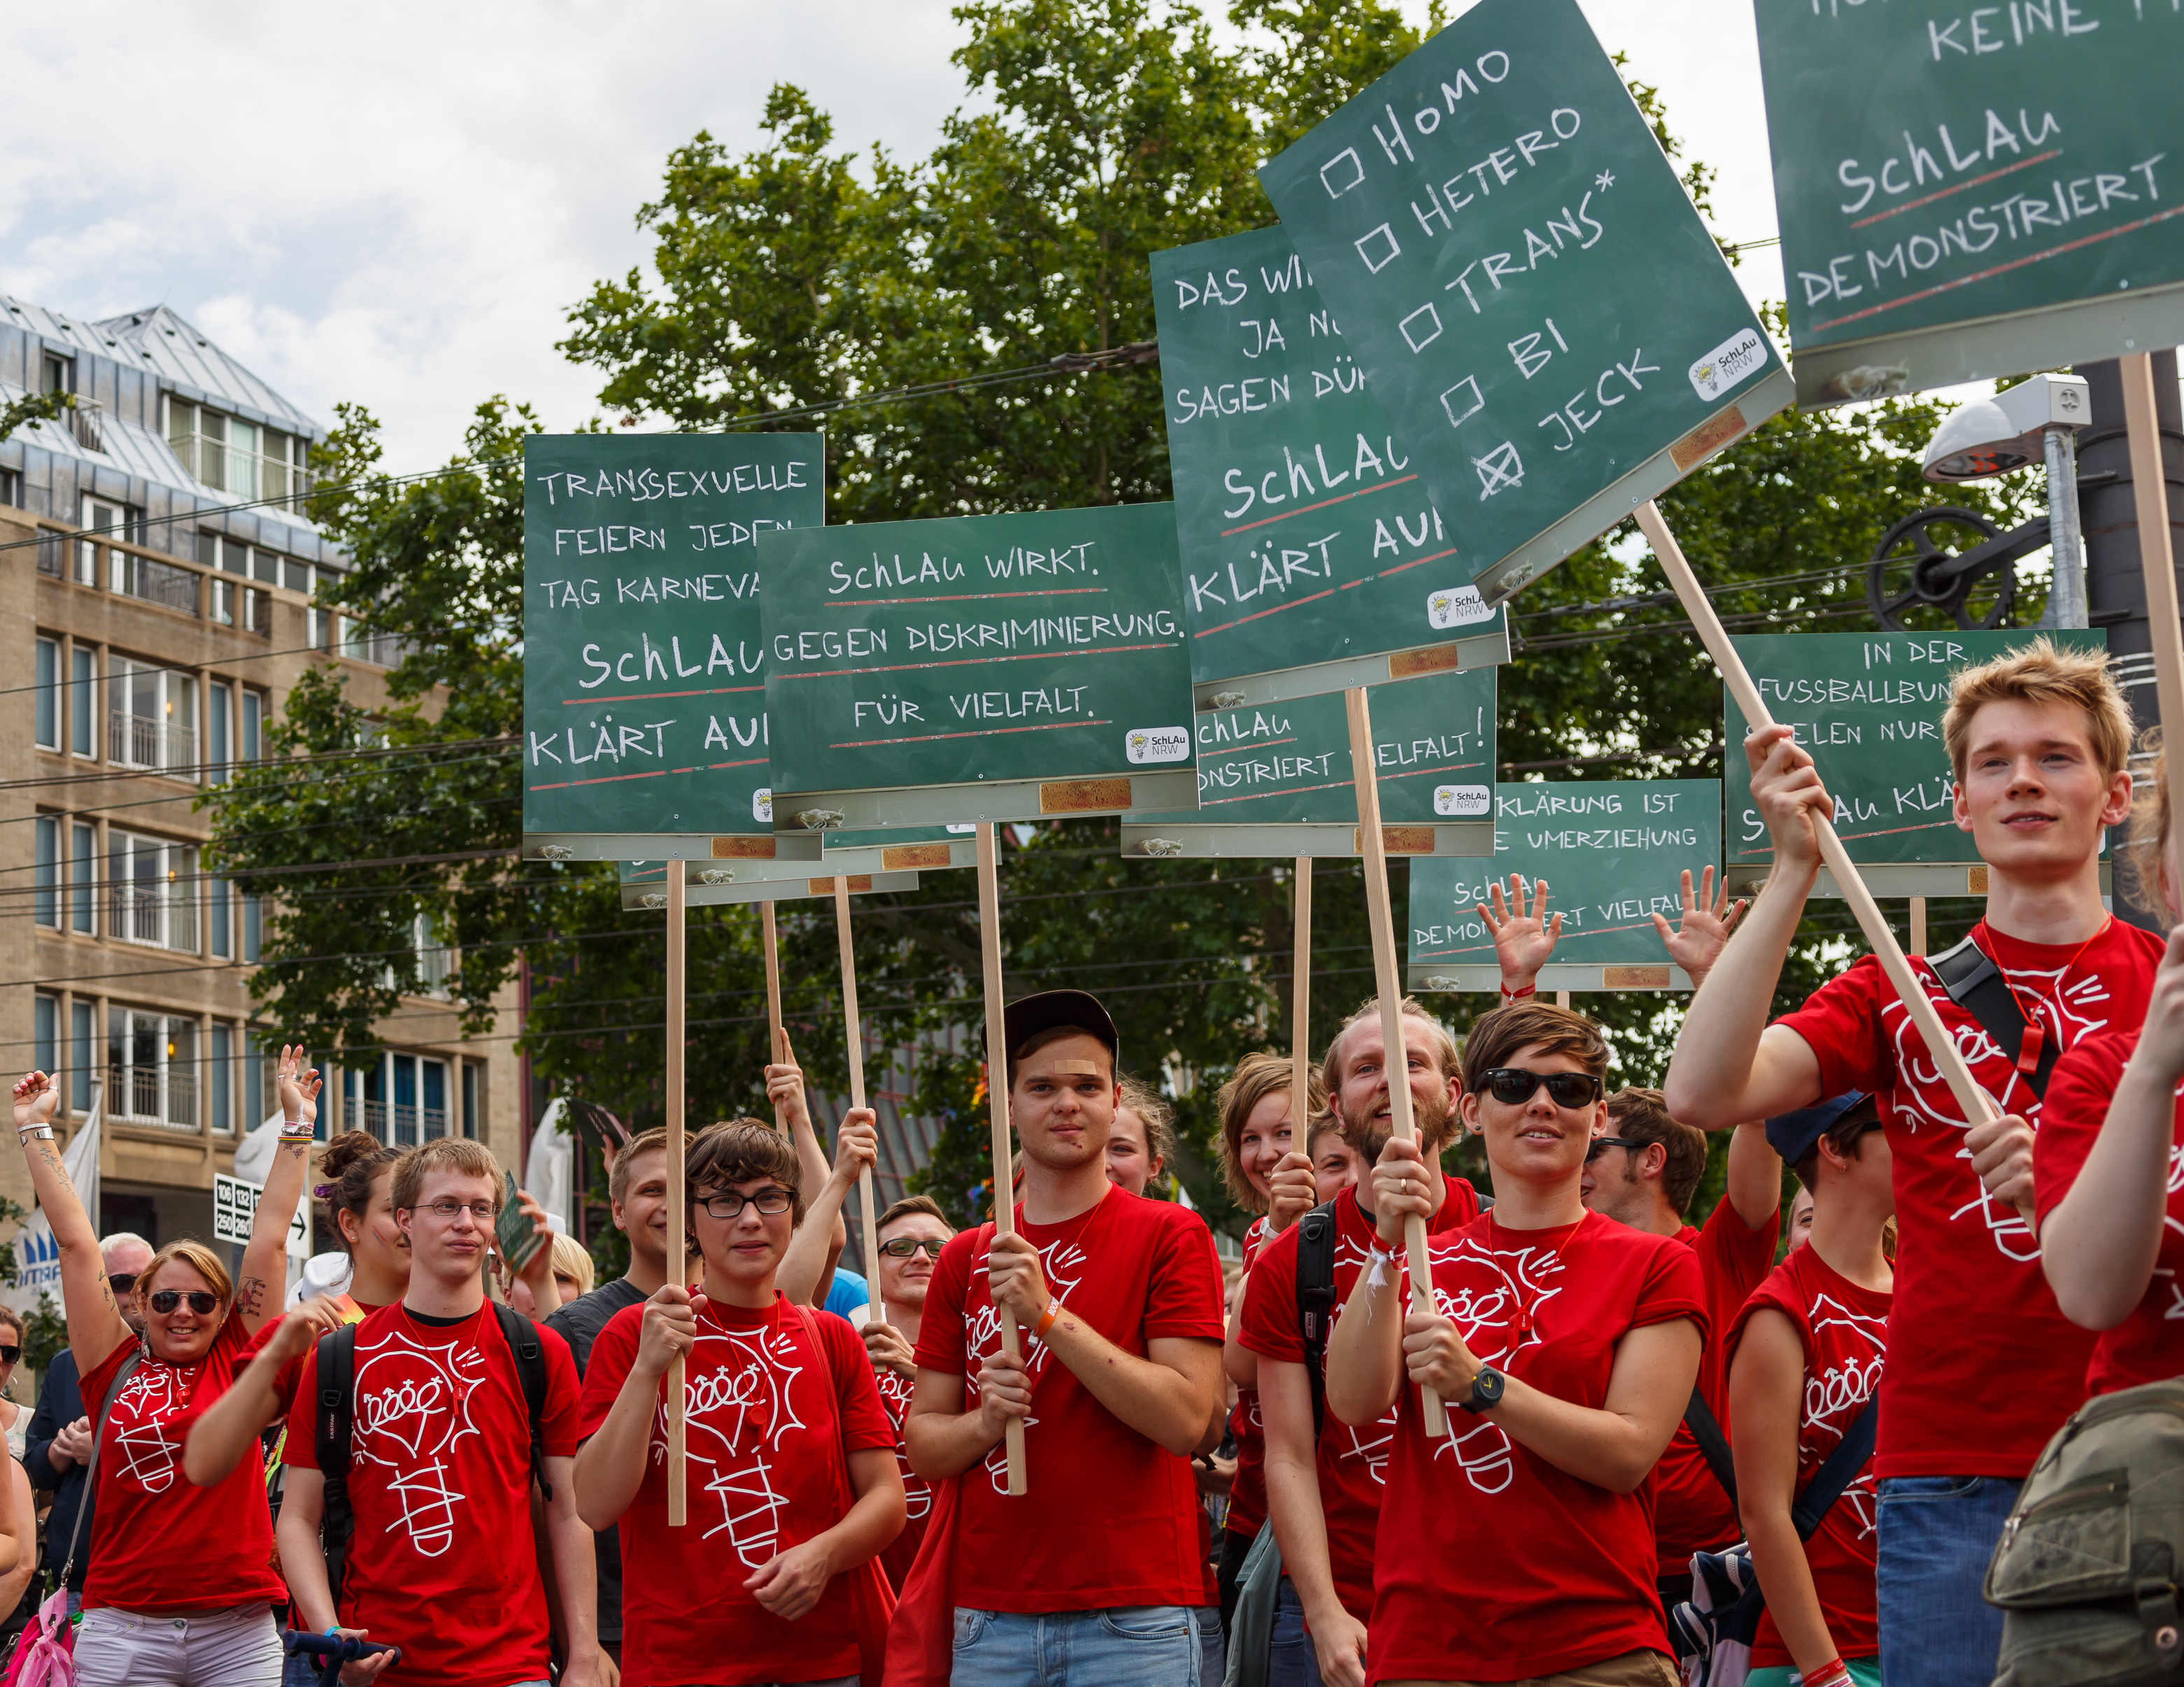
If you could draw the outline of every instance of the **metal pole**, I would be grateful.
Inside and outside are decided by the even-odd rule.
[[[2062,629],[2082,629],[2089,626],[2084,566],[2083,531],[2078,508],[2075,429],[2054,425],[2044,429],[2053,580],[2042,626]]]

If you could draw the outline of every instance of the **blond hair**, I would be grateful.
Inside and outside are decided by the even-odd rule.
[[[2164,852],[2173,821],[2160,725],[2148,728],[2139,738],[2137,758],[2150,761],[2150,774],[2135,777],[2129,838],[2118,855],[2125,883],[2142,905],[2161,912],[2170,895],[2184,894],[2184,887],[2170,885],[2164,894]]]
[[[504,1194],[502,1169],[493,1152],[479,1141],[460,1138],[438,1138],[405,1153],[395,1162],[391,1180],[392,1205],[398,1210],[415,1209],[426,1175],[436,1171],[491,1179],[495,1211],[501,1206]]]
[[[1173,1110],[1155,1088],[1132,1075],[1118,1079],[1119,1098],[1117,1113],[1126,1109],[1136,1115],[1144,1124],[1149,1161],[1165,1169],[1175,1159],[1177,1143]]]
[[[1255,1052],[1245,1055],[1219,1093],[1217,1101],[1221,1126],[1219,1149],[1220,1170],[1228,1192],[1240,1206],[1256,1215],[1267,1211],[1267,1200],[1242,1172],[1239,1161],[1242,1131],[1251,1113],[1270,1095],[1289,1093],[1294,1083],[1295,1067],[1290,1059],[1268,1052]],[[1326,1106],[1325,1092],[1318,1067],[1307,1065],[1306,1121]],[[1292,1118],[1292,1144],[1301,1151],[1298,1122]]]
[[[2110,672],[2106,652],[2058,646],[2043,634],[2023,648],[1958,671],[1952,678],[1950,699],[1942,722],[1944,742],[1956,779],[1964,782],[1973,719],[1981,708],[1995,702],[2021,701],[2036,707],[2069,704],[2083,711],[2091,746],[2104,775],[2111,777],[2126,767],[2132,735],[2131,715]]]
[[[194,1239],[184,1239],[172,1242],[158,1250],[146,1270],[139,1274],[133,1291],[148,1307],[153,1284],[159,1272],[170,1261],[180,1261],[198,1272],[211,1287],[226,1312],[233,1296],[233,1282],[226,1267],[209,1247]]]
[[[556,1231],[552,1239],[552,1272],[557,1277],[566,1276],[574,1278],[577,1284],[576,1294],[581,1295],[589,1292],[595,1280],[595,1267],[588,1250],[572,1236]]]
[[[1348,1031],[1368,1020],[1378,1023],[1381,1009],[1378,997],[1368,999],[1341,1022],[1330,1042],[1320,1067],[1325,1088],[1331,1100],[1337,1094],[1344,1080],[1345,1068],[1337,1056]],[[1457,1075],[1462,1065],[1457,1043],[1442,1022],[1415,998],[1405,996],[1399,1004],[1401,1016],[1424,1023],[1431,1029],[1440,1069],[1444,1077]]]

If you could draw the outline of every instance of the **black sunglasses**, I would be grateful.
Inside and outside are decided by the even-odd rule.
[[[885,1256],[907,1260],[922,1248],[932,1260],[938,1261],[946,1244],[943,1239],[899,1237],[883,1241],[878,1246],[878,1252]]]
[[[1592,1139],[1588,1147],[1585,1162],[1590,1166],[1602,1152],[1610,1148],[1619,1148],[1626,1150],[1641,1150],[1649,1144],[1639,1140],[1613,1136],[1601,1136]]]
[[[201,1317],[210,1316],[220,1306],[219,1297],[208,1291],[180,1291],[170,1289],[153,1292],[148,1298],[153,1312],[164,1316],[173,1313],[186,1298],[192,1313]]]
[[[136,1281],[136,1274],[132,1272],[109,1273],[108,1280],[111,1291],[117,1299],[126,1295],[131,1292]]]
[[[1540,1073],[1521,1068],[1495,1068],[1485,1072],[1481,1087],[1504,1105],[1520,1105],[1529,1102],[1542,1084],[1553,1101],[1559,1107],[1574,1110],[1598,1101],[1602,1093],[1602,1081],[1599,1077],[1582,1072]]]
[[[21,1356],[21,1348],[18,1345],[0,1344],[0,1365],[11,1366],[18,1362]]]

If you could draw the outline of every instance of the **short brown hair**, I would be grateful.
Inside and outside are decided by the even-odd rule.
[[[921,1194],[905,1196],[891,1204],[879,1217],[876,1223],[876,1233],[885,1232],[891,1224],[911,1216],[927,1216],[940,1220],[953,1233],[954,1227],[938,1202],[929,1196]]]
[[[1149,1159],[1166,1167],[1174,1158],[1177,1144],[1173,1108],[1155,1089],[1133,1075],[1118,1080],[1120,1094],[1117,1113],[1126,1108],[1136,1114],[1145,1124]]]
[[[1243,1173],[1239,1164],[1241,1133],[1251,1113],[1271,1095],[1289,1094],[1294,1083],[1295,1066],[1292,1059],[1266,1051],[1245,1055],[1217,1098],[1220,1118],[1219,1162],[1223,1181],[1232,1198],[1241,1207],[1256,1215],[1267,1211],[1267,1201]],[[1326,1095],[1318,1067],[1307,1064],[1307,1100],[1304,1112],[1306,1122],[1326,1107]],[[1293,1119],[1293,1146],[1296,1135]]]
[[[1613,1134],[1643,1144],[1661,1144],[1666,1155],[1662,1178],[1664,1195],[1679,1215],[1686,1214],[1705,1170],[1708,1158],[1707,1134],[1701,1129],[1674,1119],[1668,1111],[1662,1090],[1627,1086],[1607,1096],[1606,1103]]]
[[[617,1205],[626,1202],[633,1160],[640,1154],[657,1150],[664,1152],[667,1144],[667,1133],[664,1127],[655,1127],[638,1133],[630,1139],[616,1151],[609,1177],[609,1190],[611,1202]]]
[[[1317,1144],[1321,1138],[1329,1133],[1342,1134],[1343,1124],[1339,1114],[1331,1110],[1313,1115],[1306,1133],[1306,1153],[1316,1161],[1317,1155]]]
[[[193,1239],[185,1239],[169,1243],[159,1250],[144,1272],[138,1275],[134,1291],[147,1306],[157,1275],[169,1261],[179,1261],[196,1270],[211,1287],[225,1310],[232,1299],[233,1283],[227,1268],[209,1246]]]
[[[2155,725],[2141,734],[2134,759],[2150,763],[2150,774],[2134,777],[2133,801],[2128,841],[2118,853],[2126,887],[2142,905],[2156,912],[2164,912],[2164,850],[2173,821],[2160,726]],[[2170,894],[2184,894],[2184,885],[2168,887]]]
[[[321,1150],[320,1173],[326,1180],[315,1191],[326,1205],[338,1244],[344,1252],[353,1251],[339,1224],[339,1215],[345,1211],[357,1217],[360,1225],[370,1211],[376,1180],[401,1158],[401,1152],[382,1144],[376,1138],[364,1131],[349,1131],[335,1135]]]
[[[685,1161],[686,1206],[694,1209],[702,1186],[719,1191],[747,1182],[769,1178],[792,1194],[792,1222],[801,1224],[806,1211],[805,1195],[801,1188],[801,1169],[793,1142],[767,1124],[749,1118],[719,1122],[699,1134],[688,1146]]]
[[[1964,782],[1973,718],[1980,709],[1993,702],[2016,700],[2039,706],[2059,704],[2074,704],[2084,713],[2090,743],[2104,774],[2110,777],[2126,767],[2132,735],[2131,713],[2110,672],[2106,652],[2058,646],[2043,634],[2023,648],[1958,671],[1952,678],[1950,699],[1942,722],[1943,738],[1956,779]]]
[[[446,1172],[465,1176],[484,1177],[491,1181],[496,1213],[502,1205],[504,1189],[501,1166],[490,1150],[479,1141],[460,1138],[440,1138],[406,1152],[394,1163],[390,1191],[393,1206],[398,1210],[414,1210],[426,1176],[432,1172]]]
[[[1323,1083],[1330,1096],[1341,1087],[1345,1068],[1336,1056],[1348,1030],[1368,1020],[1378,1024],[1380,1012],[1379,999],[1370,997],[1342,1022],[1330,1041],[1321,1066]],[[1443,1076],[1455,1075],[1460,1069],[1460,1054],[1455,1039],[1441,1020],[1415,998],[1406,996],[1401,1001],[1400,1012],[1405,1017],[1418,1021],[1432,1028]]]
[[[1496,1007],[1474,1022],[1462,1050],[1462,1077],[1465,1090],[1475,1092],[1483,1087],[1486,1072],[1505,1066],[1520,1050],[1538,1044],[1547,1053],[1574,1057],[1596,1077],[1605,1077],[1610,1050],[1596,1024],[1569,1009],[1529,999]]]
[[[1791,1167],[1806,1191],[1816,1194],[1820,1140],[1830,1143],[1839,1155],[1849,1160],[1860,1157],[1863,1139],[1868,1129],[1879,1117],[1877,1104],[1870,1094],[1836,1121]]]

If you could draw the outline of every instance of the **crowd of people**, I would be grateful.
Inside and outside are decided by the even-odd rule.
[[[29,1483],[55,1493],[42,1556],[81,1596],[78,1680],[197,1687],[284,1680],[279,1623],[382,1647],[342,1666],[348,1687],[783,1684],[1073,1687],[1513,1683],[1665,1687],[1696,1565],[1743,1552],[1765,1600],[1749,1659],[1758,1687],[1982,1687],[1994,1677],[2002,1623],[1981,1591],[2007,1516],[2042,1445],[2089,1396],[2184,1372],[2170,1283],[2184,1256],[2178,1088],[2184,1077],[2184,946],[2113,918],[2100,888],[2105,829],[2131,822],[2130,871],[2177,917],[2179,878],[2164,782],[2131,778],[2129,716],[2102,660],[2042,643],[1956,676],[1941,731],[1957,779],[1954,815],[1988,866],[1987,913],[1956,951],[1912,964],[1997,1116],[1968,1122],[1870,955],[1770,1022],[1769,1008],[1820,866],[1813,821],[1831,809],[1810,756],[1780,728],[1745,744],[1774,866],[1748,910],[1702,877],[1660,936],[1696,988],[1661,1088],[1609,1086],[1610,1044],[1594,1022],[1536,992],[1561,929],[1546,886],[1496,887],[1487,905],[1504,999],[1457,1035],[1416,1001],[1350,1014],[1309,1072],[1269,1052],[1242,1055],[1219,1096],[1221,1172],[1251,1223],[1228,1271],[1191,1207],[1146,1193],[1178,1151],[1167,1104],[1128,1074],[1115,1021],[1091,994],[1056,989],[1007,1007],[1001,1087],[1020,1149],[1002,1218],[960,1230],[925,1196],[889,1205],[867,1243],[878,1289],[861,1325],[833,1311],[847,1195],[878,1157],[873,1116],[850,1112],[823,1152],[787,1045],[765,1074],[777,1123],[736,1119],[691,1133],[682,1165],[688,1257],[671,1260],[666,1135],[641,1133],[611,1158],[609,1194],[629,1267],[596,1288],[581,1250],[542,1246],[515,1275],[492,1270],[504,1178],[479,1143],[443,1139],[398,1154],[358,1133],[315,1144],[317,1077],[292,1048],[278,1063],[283,1135],[236,1275],[201,1244],[97,1238],[55,1152],[45,1073],[15,1087],[18,1132],[58,1248],[70,1345],[52,1367],[0,1530],[1,1601],[36,1562]],[[281,1313],[281,1238],[310,1184],[349,1260],[339,1287]],[[1724,1193],[1701,1226],[1688,1222],[1714,1131],[1729,1132]],[[1461,1138],[1488,1168],[1485,1189],[1442,1166]],[[1431,1283],[1413,1283],[1412,1219]]]

